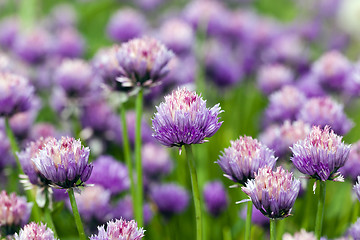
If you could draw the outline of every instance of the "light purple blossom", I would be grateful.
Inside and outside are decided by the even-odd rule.
[[[353,67],[351,71],[347,74],[347,77],[345,83],[344,89],[344,93],[354,97],[359,97],[360,95],[360,62],[357,62]]]
[[[88,164],[88,160],[90,152],[90,149],[81,145],[81,141],[70,137],[62,137],[59,141],[54,138],[50,139],[34,158],[32,160],[40,174],[48,181],[50,181],[52,186],[62,188],[71,188],[81,186],[89,179],[93,168],[92,163]]]
[[[69,27],[68,28],[64,28],[60,29],[56,32],[55,39],[55,48],[54,50],[55,54],[63,58],[75,58],[80,57],[83,55],[85,48],[85,41],[84,39],[76,29]]]
[[[15,237],[14,235],[15,240],[57,240],[54,236],[54,232],[44,224],[42,223],[39,224],[34,222],[31,222],[23,227],[20,231],[19,233],[15,233]]]
[[[120,42],[125,42],[137,37],[141,37],[144,33],[147,27],[147,22],[145,18],[141,13],[134,9],[130,8],[124,8],[119,10],[112,15],[109,21],[107,28],[107,33],[110,38],[115,41]]]
[[[8,194],[3,190],[0,194],[0,228],[8,229],[13,232],[8,232],[4,235],[10,235],[14,234],[17,229],[23,225],[28,221],[30,215],[32,204],[28,203],[27,202],[25,197],[19,197],[14,193]]]
[[[0,44],[3,48],[8,49],[10,49],[14,43],[14,42],[18,35],[19,29],[19,24],[20,26],[18,19],[12,16],[10,17],[8,17],[1,19],[0,26]]]
[[[117,52],[117,57],[121,70],[121,76],[115,80],[119,81],[123,87],[151,87],[169,73],[168,62],[173,58],[174,54],[170,51],[161,43],[155,39],[145,36],[145,37],[133,39],[121,45]]]
[[[353,181],[351,182],[356,182],[357,178],[357,176],[360,176],[360,141],[357,141],[351,145],[350,154],[349,152],[349,157],[344,166],[339,169],[339,170],[344,176],[344,177],[349,179]]]
[[[98,234],[96,235],[92,235],[89,240],[107,240],[111,239],[126,240],[139,240],[143,238],[145,230],[142,229],[144,228],[139,228],[138,229],[137,224],[134,220],[128,221],[121,219],[120,220],[117,219],[107,222],[106,230],[105,231],[105,226],[99,226],[98,229]]]
[[[153,179],[159,179],[164,176],[168,175],[171,171],[173,167],[173,164],[168,152],[167,151],[163,146],[153,143],[148,143],[143,145],[142,150],[142,163],[144,174]]]
[[[323,128],[325,125],[329,125],[333,129],[336,134],[345,135],[353,127],[354,123],[349,119],[347,117],[343,109],[343,105],[333,100],[329,97],[319,97],[315,98],[308,99],[299,111],[297,119],[303,121],[312,125],[318,125]]]
[[[101,156],[93,162],[94,169],[93,170],[91,176],[87,182],[100,185],[109,190],[113,194],[117,194],[129,189],[130,183],[130,179],[129,179],[127,167],[122,163],[110,156]]]
[[[263,213],[263,214],[271,219],[281,219],[290,215],[293,206],[300,190],[300,181],[294,178],[292,173],[285,170],[281,167],[278,167],[276,171],[272,171],[272,167],[266,166],[259,169],[258,173],[255,173],[255,178],[247,182],[245,187],[241,188],[251,199],[255,207]]]
[[[221,181],[213,181],[205,184],[203,191],[205,205],[207,210],[210,214],[214,216],[218,216],[227,208],[228,204],[228,199],[226,191]]]
[[[252,208],[251,221],[252,223],[257,225],[262,226],[264,227],[269,226],[269,218],[263,215],[261,211],[254,207]],[[240,216],[243,220],[246,220],[247,216],[247,206],[246,206],[241,209]]]
[[[272,168],[275,164],[277,159],[274,155],[274,151],[269,149],[269,148],[261,143],[256,139],[251,138],[253,137],[244,136],[234,141],[230,141],[231,145],[229,148],[226,148],[216,163],[220,166],[224,173],[224,176],[233,181],[240,184],[245,185],[248,180],[254,178],[256,173],[261,167],[268,166]]]
[[[312,130],[306,138],[295,143],[291,148],[293,155],[291,160],[297,169],[301,172],[308,175],[317,180],[325,181],[328,180],[336,180],[340,181],[338,169],[344,165],[349,156],[350,150],[350,146],[342,142],[342,137],[335,134],[333,130],[332,131],[328,125],[323,130],[318,126],[313,126]]]
[[[173,183],[164,184],[158,185],[153,186],[150,191],[150,197],[155,203],[160,213],[166,217],[170,217],[174,215],[174,214],[178,214],[182,212],[187,208],[189,201],[189,195],[187,191],[181,186]]]
[[[267,95],[279,89],[283,86],[292,83],[294,79],[294,77],[293,73],[290,68],[286,67],[285,65],[279,64],[272,64],[270,65],[264,65],[259,68],[257,75],[257,83],[260,90]]]
[[[22,112],[28,110],[31,106],[31,101],[33,97],[34,93],[34,88],[29,83],[27,79],[21,76],[9,73],[0,73],[0,116],[10,116],[18,112]]]
[[[111,216],[115,218],[122,218],[129,221],[133,219],[134,218],[133,203],[133,202],[130,195],[126,196],[120,200],[118,202],[111,212]],[[153,217],[153,212],[152,212],[150,204],[146,203],[143,206],[143,211],[144,221],[145,225],[149,224],[151,221]]]
[[[185,144],[197,144],[205,142],[205,138],[213,136],[220,127],[223,122],[219,122],[218,114],[222,112],[218,103],[210,109],[206,107],[206,102],[198,95],[194,92],[189,91],[186,88],[180,89],[174,91],[169,95],[165,97],[165,102],[161,103],[157,108],[157,112],[152,119],[154,133],[153,136],[162,144],[169,147],[174,147],[172,146],[180,147]]]

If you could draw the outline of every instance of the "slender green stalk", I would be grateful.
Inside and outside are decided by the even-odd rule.
[[[321,236],[322,232],[322,228],[324,212],[324,207],[326,191],[326,181],[319,181],[319,193],[318,206],[316,218],[315,229],[315,234],[317,239],[319,240]]]
[[[276,220],[274,219],[270,219],[270,240],[276,240]]]
[[[285,223],[286,219],[282,219],[278,222],[277,226],[278,224],[277,228],[277,232],[276,235],[277,233],[276,239],[278,240],[282,240],[282,236],[284,233]]]
[[[125,161],[127,166],[130,180],[130,190],[133,202],[135,201],[136,197],[135,187],[134,183],[133,174],[133,165],[131,157],[131,150],[129,140],[127,125],[126,118],[126,110],[125,108],[122,104],[120,107],[120,112],[122,124],[122,129],[123,129],[122,133],[123,143],[123,148]]]
[[[6,133],[9,140],[12,153],[15,158],[17,164],[18,170],[19,173],[23,174],[23,171],[21,165],[17,156],[17,152],[19,152],[19,148],[15,137],[13,132],[10,126],[9,119],[9,117],[5,117]]]
[[[202,220],[201,207],[200,194],[199,190],[197,177],[193,154],[191,145],[184,145],[185,147],[188,163],[189,168],[191,177],[192,189],[195,208],[196,222],[196,224],[197,240],[202,240]]]
[[[250,240],[251,238],[250,239],[251,233],[251,225],[252,211],[253,205],[252,201],[249,201],[247,207],[247,215],[246,219],[245,234],[245,240]]]
[[[135,218],[138,224],[138,226],[143,226],[143,189],[142,172],[141,149],[142,145],[141,132],[141,125],[143,106],[143,89],[140,89],[136,99],[136,118],[135,141],[135,163],[137,178],[137,184],[136,193],[135,206],[134,211],[135,209]]]
[[[87,239],[85,234],[83,226],[79,212],[77,206],[74,194],[74,192],[73,188],[70,188],[68,191],[70,201],[74,216],[75,222],[79,235],[80,240],[85,240]]]
[[[50,203],[50,201],[48,193],[48,189],[47,189],[43,192],[45,192],[45,198],[46,200],[45,205],[43,209],[44,220],[47,224],[48,227],[52,229],[56,238],[58,237],[57,234],[55,226],[52,218],[51,211],[49,207]]]
[[[355,223],[357,220],[359,216],[360,204],[358,200],[356,198],[353,208],[351,220],[351,223]]]

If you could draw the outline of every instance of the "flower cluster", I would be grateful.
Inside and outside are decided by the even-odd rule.
[[[31,222],[23,227],[20,231],[20,232],[15,234],[14,238],[17,240],[57,240],[55,239],[53,231],[44,224],[42,223],[38,224],[34,222]]]

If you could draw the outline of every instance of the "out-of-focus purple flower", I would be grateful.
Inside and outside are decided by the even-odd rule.
[[[174,58],[170,60],[169,64],[169,68],[171,69],[168,75],[163,78],[162,85],[164,85],[169,89],[173,89],[177,87],[182,86],[189,84],[191,84],[195,82],[195,78],[197,66],[197,62],[195,58],[195,57],[190,55],[184,58]]]
[[[169,95],[165,97],[165,102],[161,103],[157,108],[157,112],[152,119],[154,133],[153,136],[155,138],[162,144],[169,147],[181,147],[186,144],[197,144],[205,142],[205,138],[213,136],[223,123],[219,121],[218,114],[222,112],[218,103],[210,109],[206,107],[206,102],[198,95],[194,92],[189,91],[185,88],[181,89],[179,89],[174,91]]]
[[[233,181],[240,184],[245,185],[247,181],[254,178],[256,173],[261,167],[268,166],[271,168],[275,165],[277,159],[274,155],[274,151],[269,149],[269,148],[261,143],[256,139],[251,138],[253,137],[244,136],[234,141],[230,141],[231,145],[230,147],[225,149],[217,162],[225,174],[224,176]]]
[[[4,53],[0,52],[0,72],[14,72],[14,63],[10,58],[10,56],[9,56]]]
[[[199,29],[206,32],[206,34],[212,35],[216,35],[221,36],[221,34],[226,33],[228,26],[229,21],[228,20],[231,16],[229,12],[222,3],[221,1],[211,0],[207,1],[198,0],[194,1],[191,1],[185,8],[183,13],[183,17],[192,25],[194,29]]]
[[[90,149],[81,145],[81,141],[70,137],[62,137],[59,141],[54,138],[51,138],[32,160],[38,170],[44,179],[50,182],[52,186],[63,188],[71,188],[81,186],[88,180],[93,169],[93,165],[88,163]]]
[[[357,62],[353,67],[351,71],[348,74],[345,82],[344,91],[346,94],[355,97],[359,97],[360,95],[360,62]]]
[[[343,143],[342,141],[342,137],[337,135],[327,125],[323,130],[318,126],[313,126],[312,130],[304,140],[300,140],[291,147],[293,154],[291,160],[297,169],[301,172],[308,175],[317,180],[325,181],[328,180],[341,180],[341,176],[339,174],[338,169],[344,165],[349,156],[350,150],[350,146]]]
[[[357,177],[357,181],[356,183],[353,187],[353,189],[359,201],[360,201],[360,176]]]
[[[160,5],[164,3],[164,0],[135,0],[135,3],[141,8],[146,11],[149,11],[154,10],[160,6]]]
[[[79,212],[81,216],[84,220],[89,222],[93,220],[96,220],[100,222],[103,222],[107,220],[106,218],[110,211],[110,198],[111,194],[109,190],[105,189],[99,185],[90,186],[85,188],[81,191],[81,194],[77,193],[75,195],[76,200],[78,207]],[[71,208],[70,202],[67,202],[68,209],[72,209]]]
[[[99,50],[94,57],[92,61],[92,65],[96,74],[98,74],[103,80],[103,82],[107,84],[112,89],[121,91],[122,90],[127,90],[121,88],[121,84],[116,81],[115,82],[116,77],[121,76],[121,72],[119,64],[116,56],[118,47],[120,46],[115,45],[109,48],[104,48]]]
[[[300,109],[306,100],[306,96],[299,90],[293,86],[283,86],[279,91],[272,93],[269,97],[269,104],[265,111],[265,118],[266,123],[281,123],[287,120],[294,121]]]
[[[18,229],[28,221],[30,215],[32,204],[28,203],[27,202],[25,197],[19,197],[14,193],[8,194],[3,190],[0,194],[0,233],[4,231],[5,236],[14,234]]]
[[[4,129],[0,129],[0,157],[1,155],[0,162],[0,173],[3,168],[11,163],[14,163],[14,159],[12,154],[11,153],[10,143],[8,138]]]
[[[308,232],[303,229],[300,230],[302,231],[294,233],[294,235],[288,234],[290,233],[285,233],[283,236],[282,240],[315,240],[317,239],[313,232]]]
[[[172,183],[156,185],[151,188],[150,194],[151,198],[155,203],[160,213],[166,217],[170,217],[174,215],[174,214],[178,214],[182,212],[187,208],[189,201],[189,194],[184,188],[179,185]]]
[[[278,157],[285,157],[291,153],[290,146],[291,146],[298,141],[306,138],[309,133],[311,128],[309,124],[305,123],[302,121],[296,121],[294,122],[286,121],[281,125],[271,125],[259,136],[259,140],[271,149],[275,151],[275,155]]]
[[[117,52],[117,57],[121,70],[121,77],[115,79],[124,87],[151,87],[169,73],[168,62],[173,58],[174,54],[170,51],[161,43],[155,39],[145,36],[145,37],[133,39],[121,45]]]
[[[117,11],[112,16],[109,21],[107,28],[107,33],[112,40],[120,42],[125,42],[137,37],[141,37],[144,33],[147,27],[147,22],[145,18],[141,13],[134,9],[129,8],[125,8]]]
[[[44,224],[42,223],[39,224],[34,222],[31,222],[23,227],[20,231],[19,233],[15,233],[14,238],[16,240],[57,240],[54,236],[54,232]]]
[[[10,126],[13,132],[18,139],[24,139],[27,137],[30,130],[33,125],[38,113],[38,111],[40,108],[40,106],[35,106],[41,103],[37,102],[36,104],[33,100],[33,107],[27,111],[17,113],[13,115],[10,119]]]
[[[360,218],[358,218],[356,222],[350,226],[348,230],[347,231],[347,235],[351,237],[350,239],[352,239],[357,240],[360,235]]]
[[[27,110],[31,107],[31,100],[33,99],[34,89],[29,83],[27,79],[21,76],[9,73],[0,73],[0,116],[11,116],[16,113],[23,112]]]
[[[128,171],[126,167],[122,162],[116,161],[113,157],[109,156],[100,156],[97,160],[93,162],[94,169],[90,178],[88,182],[91,183],[97,184],[102,186],[106,189],[110,190],[111,193],[114,194],[120,193],[128,189],[130,184],[130,180],[128,176]]]
[[[253,207],[252,209],[251,220],[252,223],[261,226],[268,226],[270,222],[269,223],[269,218],[268,218],[261,213],[261,211],[256,208]],[[240,217],[245,220],[246,220],[247,214],[247,206],[245,206],[241,211],[240,213]]]
[[[29,138],[30,140],[34,140],[38,139],[42,137],[44,138],[49,137],[56,137],[57,134],[56,129],[52,124],[48,123],[37,123],[30,129]]]
[[[119,221],[117,218],[114,222],[114,220],[107,222],[106,231],[104,226],[98,227],[98,235],[92,235],[89,240],[103,240],[107,239],[132,240],[139,240],[143,238],[145,230],[142,229],[144,228],[139,228],[137,227],[137,223],[133,220],[129,221],[123,220],[122,217]]]
[[[127,195],[119,201],[112,211],[112,216],[115,218],[123,218],[129,221],[134,218],[133,207],[133,203],[131,197],[132,196]],[[151,209],[149,204],[145,204],[143,207],[144,223],[146,224],[150,223],[150,222],[153,217],[153,213]]]
[[[195,37],[194,32],[190,25],[186,22],[182,20],[178,19],[170,19],[164,23],[161,27],[159,31],[159,38],[167,47],[173,51],[178,55],[182,55],[187,54],[191,52],[194,42]]]
[[[29,143],[25,150],[21,151],[22,152],[17,153],[20,163],[24,172],[28,177],[31,184],[42,186],[46,186],[46,185],[50,184],[50,181],[43,177],[38,170],[32,160],[34,158],[38,155],[40,150],[44,148],[46,144],[50,142],[53,138],[41,138],[37,140]]]
[[[84,106],[80,119],[81,119],[82,126],[85,128],[88,127],[92,128],[94,131],[99,132],[105,132],[109,130],[110,125],[110,121],[114,114],[115,114],[111,108],[104,99],[98,99],[94,101],[92,101]]]
[[[326,95],[326,93],[325,91],[320,84],[317,77],[313,74],[312,73],[308,73],[301,76],[300,77],[296,82],[296,87],[305,94],[308,98],[315,97],[321,97]]]
[[[242,80],[242,74],[241,70],[238,66],[238,59],[236,59],[233,53],[233,49],[232,49],[225,43],[217,42],[213,42],[204,50],[206,51],[205,55],[205,69],[207,77],[214,81],[215,84],[219,87],[228,87],[234,85]]]
[[[348,73],[351,71],[352,65],[346,57],[339,52],[334,50],[326,53],[323,55],[313,64],[312,71],[318,78],[320,82],[325,88],[329,88],[333,90],[342,90],[345,84],[345,81]]]
[[[72,5],[67,3],[62,3],[64,4],[57,4],[52,10],[50,14],[55,26],[56,29],[60,28],[73,27],[76,25],[77,21],[77,15],[75,10]]]
[[[169,174],[172,169],[173,165],[170,157],[167,151],[164,147],[154,143],[146,143],[142,148],[142,163],[144,174],[145,174],[150,178],[154,179],[158,179],[168,174]]]
[[[351,149],[349,155],[349,157],[344,166],[339,169],[342,175],[343,174],[345,178],[349,178],[350,179],[354,182],[357,180],[357,176],[360,176],[360,141],[357,142],[351,145]]]
[[[255,173],[255,178],[247,182],[245,187],[241,188],[251,199],[255,207],[263,213],[263,214],[271,219],[281,219],[290,215],[293,206],[300,190],[300,181],[294,178],[292,172],[289,172],[281,167],[278,167],[276,171],[272,171],[272,167],[266,166],[259,169],[258,173]]]
[[[84,61],[79,59],[73,60],[68,59],[64,60],[57,70],[55,71],[54,76],[54,81],[66,92],[67,96],[72,97],[80,97],[85,95],[91,91],[97,83],[95,78],[91,67],[88,63]]]
[[[127,111],[126,116],[127,129],[129,138],[130,144],[134,146],[135,142],[135,123],[136,115],[134,111]],[[153,141],[152,132],[151,128],[144,118],[143,118],[141,122],[141,136],[143,144],[144,143],[151,142]]]
[[[210,214],[214,216],[218,216],[226,209],[228,205],[228,201],[227,194],[223,185],[221,181],[212,181],[214,182],[209,182],[205,184],[203,192],[205,204],[207,209]]]
[[[77,30],[72,28],[64,28],[59,30],[58,30],[55,35],[55,54],[63,58],[75,58],[80,57],[83,55],[85,47],[85,42],[83,38]]]
[[[1,46],[6,49],[10,49],[12,46],[18,34],[19,29],[19,25],[18,20],[14,17],[9,17],[2,19],[2,21],[0,23],[0,46]]]
[[[259,68],[257,75],[257,83],[260,90],[264,93],[268,95],[284,86],[285,85],[290,84],[293,82],[294,78],[293,72],[287,67],[285,65],[279,64],[272,64],[270,65],[264,65]]]
[[[39,64],[45,61],[46,58],[50,53],[52,49],[52,40],[50,35],[43,29],[39,28],[31,31],[18,36],[17,37],[13,45],[13,49],[16,54],[23,60],[31,64]]]
[[[297,119],[308,123],[311,125],[318,125],[325,128],[325,125],[329,125],[334,131],[336,133],[340,135],[344,135],[354,126],[353,122],[349,119],[347,117],[343,110],[343,105],[334,101],[329,97],[320,97],[308,99],[299,112]]]

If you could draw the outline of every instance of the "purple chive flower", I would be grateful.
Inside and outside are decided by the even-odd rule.
[[[265,227],[269,225],[270,223],[268,218],[261,213],[261,211],[256,208],[253,207],[252,209],[251,220],[252,223],[257,225]],[[240,217],[244,220],[246,220],[247,216],[247,206],[243,208],[242,209],[240,213]]]
[[[278,167],[276,171],[272,171],[272,167],[266,166],[259,169],[258,173],[255,173],[255,178],[247,182],[245,187],[241,188],[251,199],[255,207],[263,213],[263,214],[271,219],[279,219],[287,217],[290,215],[291,211],[299,192],[300,188],[300,181],[294,178],[292,172],[289,172],[281,167]]]
[[[43,29],[39,28],[22,35],[19,35],[13,45],[13,49],[16,54],[23,60],[28,63],[33,64],[39,64],[44,62],[46,58],[50,53],[52,49],[52,40],[48,32]]]
[[[288,234],[290,233],[285,233],[283,236],[282,240],[315,240],[317,239],[313,232],[308,232],[303,229],[300,230],[302,231],[294,233],[294,235]]]
[[[350,226],[348,230],[347,231],[347,236],[352,238],[349,239],[357,240],[358,240],[358,239],[360,235],[360,218],[358,218],[356,222]]]
[[[325,125],[330,125],[334,132],[340,135],[344,135],[352,128],[354,124],[351,120],[347,118],[346,114],[344,112],[342,104],[336,102],[329,97],[320,97],[308,99],[300,110],[298,115],[298,119],[308,123],[311,125],[318,125],[325,128]]]
[[[360,201],[360,176],[357,177],[357,181],[356,183],[353,187],[353,189],[359,201]]]
[[[77,21],[77,15],[76,11],[72,5],[68,3],[63,3],[55,5],[51,11],[50,15],[52,19],[55,29],[65,28],[69,27],[73,27],[76,25]]]
[[[359,97],[360,95],[360,62],[357,62],[353,68],[349,73],[347,76],[344,88],[344,93],[354,97]]]
[[[105,226],[98,227],[98,235],[92,235],[89,240],[105,240],[109,239],[130,240],[139,240],[143,238],[145,230],[142,229],[144,228],[139,228],[138,229],[137,224],[134,220],[128,221],[122,219],[122,217],[119,221],[118,219],[108,221],[107,224],[106,229],[105,231]]]
[[[287,120],[291,121],[295,120],[298,113],[302,106],[306,100],[306,96],[299,90],[295,87],[291,86],[285,86],[278,91],[273,93],[269,97],[269,104],[265,111],[265,115],[266,123],[281,123]]]
[[[279,64],[272,64],[270,65],[265,65],[260,67],[257,76],[257,83],[260,90],[264,93],[268,95],[275,91],[280,89],[283,86],[292,83],[294,79],[293,72],[287,67],[283,65]]]
[[[119,201],[112,211],[112,216],[116,218],[122,218],[129,221],[134,218],[133,207],[133,202],[131,198],[131,196],[127,195]],[[153,217],[153,213],[151,209],[149,204],[144,204],[143,208],[144,222],[146,226],[150,222]]]
[[[167,47],[173,51],[178,55],[184,55],[189,53],[192,49],[195,37],[194,31],[188,23],[182,20],[178,19],[170,19],[164,23],[161,27],[159,31],[159,38]]]
[[[168,74],[169,70],[168,65],[169,61],[173,58],[174,54],[170,51],[161,43],[155,39],[145,36],[145,37],[133,39],[121,45],[117,53],[117,57],[121,70],[121,77],[115,79],[124,87],[150,87],[152,86],[161,79]]]
[[[11,235],[15,233],[18,229],[28,221],[30,214],[32,205],[26,201],[26,198],[17,196],[14,192],[8,195],[3,189],[0,194],[0,234],[2,233],[6,235]]]
[[[90,149],[81,145],[81,141],[70,137],[62,137],[59,141],[54,138],[50,139],[34,158],[31,159],[43,178],[50,182],[52,187],[66,188],[64,189],[82,186],[89,178],[93,168],[93,164],[88,164],[88,160],[90,152]]]
[[[67,96],[74,97],[80,97],[85,95],[94,88],[94,84],[96,84],[96,78],[95,78],[91,67],[88,63],[84,61],[79,59],[73,60],[67,59],[69,60],[64,60],[54,74],[54,81],[66,92]]]
[[[348,59],[343,55],[339,52],[334,50],[326,53],[322,56],[313,64],[312,71],[315,76],[317,76],[320,82],[325,88],[329,88],[332,90],[342,90],[344,86],[347,75],[351,71],[352,65]]]
[[[205,62],[205,67],[206,75],[219,87],[223,88],[227,87],[232,86],[238,83],[242,80],[242,76],[243,74],[241,70],[238,66],[238,62],[239,60],[235,57],[233,53],[233,49],[230,48],[227,43],[217,42],[213,42],[204,50],[206,51]]]
[[[8,18],[3,18],[1,22],[0,23],[0,46],[1,46],[6,49],[10,49],[12,46],[18,34],[19,30],[19,21],[14,17],[6,17]]]
[[[195,78],[197,66],[197,64],[196,60],[194,56],[191,55],[184,58],[173,58],[169,63],[169,68],[171,69],[168,75],[164,77],[164,78],[161,85],[159,86],[165,86],[169,89],[173,89],[177,87],[195,83]]]
[[[326,93],[325,91],[320,84],[317,77],[313,74],[312,73],[308,73],[303,75],[296,81],[296,87],[305,94],[308,98],[315,97],[321,97],[326,95]]]
[[[171,172],[173,165],[170,157],[167,151],[163,146],[153,143],[148,143],[142,146],[142,162],[143,170],[145,175],[152,179],[158,179],[169,174]]]
[[[323,130],[318,126],[313,126],[312,130],[306,138],[295,143],[291,148],[293,155],[291,160],[297,169],[301,172],[321,181],[332,180],[336,180],[341,181],[340,173],[336,171],[344,165],[348,158],[350,151],[350,146],[343,143],[342,141],[342,137],[335,134],[333,130],[332,131],[328,125]]]
[[[30,142],[26,148],[26,149],[18,153],[17,154],[21,165],[24,172],[28,177],[31,184],[42,186],[46,186],[46,185],[50,184],[50,181],[43,177],[38,170],[32,160],[34,158],[39,154],[40,150],[44,148],[46,144],[51,142],[52,138],[50,137],[48,138],[41,138],[36,141]]]
[[[259,140],[271,149],[275,151],[275,156],[280,157],[285,157],[290,155],[291,151],[289,147],[296,143],[297,141],[305,139],[308,134],[309,134],[311,129],[310,125],[301,121],[289,122],[291,121],[286,121],[281,125],[271,125],[259,136]]]
[[[40,138],[55,137],[57,134],[56,128],[52,124],[48,123],[37,123],[30,129],[29,138],[30,140],[34,141]]]
[[[137,5],[138,6],[145,11],[149,11],[153,10],[157,8],[162,4],[164,3],[164,0],[135,0],[135,2]]]
[[[34,222],[31,222],[23,227],[20,231],[19,233],[15,233],[14,238],[16,240],[57,240],[54,236],[54,232],[44,224],[42,223],[39,224]]]
[[[180,89],[172,92],[172,94],[165,97],[165,102],[161,103],[160,106],[156,107],[158,112],[154,116],[152,120],[154,133],[153,136],[162,144],[169,147],[174,147],[172,146],[181,147],[185,144],[198,144],[206,142],[205,138],[213,136],[223,123],[219,121],[218,114],[222,112],[218,103],[210,109],[206,107],[206,102],[194,92],[189,91],[186,88]]]
[[[75,196],[78,207],[79,212],[81,216],[85,221],[89,222],[93,220],[96,220],[100,222],[105,222],[106,218],[110,211],[110,200],[111,194],[109,190],[105,189],[99,185],[93,185],[95,186],[90,186],[83,189],[80,194],[75,192]],[[67,202],[68,209],[71,209],[70,201]]]
[[[151,198],[155,203],[160,213],[165,217],[169,218],[175,214],[178,214],[182,212],[187,208],[189,201],[189,195],[187,191],[181,186],[173,183],[166,184],[156,185],[151,188],[150,195]]]
[[[130,184],[130,180],[128,176],[128,171],[126,166],[122,163],[116,160],[110,156],[100,156],[97,160],[93,162],[94,169],[90,178],[88,182],[100,185],[109,190],[113,194],[117,194],[129,189]]]
[[[0,116],[11,116],[16,113],[21,112],[27,111],[31,106],[31,101],[33,97],[34,92],[34,88],[29,83],[27,79],[21,76],[9,73],[0,73]]]
[[[228,204],[228,199],[227,194],[223,185],[221,181],[212,181],[214,182],[209,182],[205,184],[203,192],[206,208],[209,213],[214,216],[218,216],[227,208]]]
[[[85,47],[85,42],[83,38],[77,30],[69,27],[70,28],[65,28],[58,30],[55,36],[56,37],[55,42],[55,48],[54,50],[56,54],[57,55],[63,58],[75,58],[80,57],[83,55]]]
[[[135,111],[127,111],[126,116],[127,129],[130,143],[133,147],[135,143],[135,123],[136,115]],[[149,125],[146,121],[144,117],[141,122],[141,131],[142,137],[141,135],[142,141],[143,143],[152,142],[153,140],[151,127]]]
[[[274,151],[270,149],[261,143],[256,139],[251,138],[253,137],[244,136],[234,141],[230,141],[231,145],[230,147],[225,149],[217,162],[225,174],[224,176],[233,181],[240,184],[245,185],[248,180],[254,178],[257,171],[260,167],[268,166],[272,168],[275,164],[277,159],[274,155]]]
[[[115,41],[120,42],[125,42],[129,40],[143,35],[147,27],[147,22],[145,18],[141,13],[134,9],[128,8],[118,10],[118,11],[114,13],[109,21],[107,28],[107,33],[110,38]]]
[[[357,178],[357,176],[360,176],[360,141],[357,142],[351,145],[350,154],[349,152],[349,157],[344,166],[339,169],[339,170],[344,176],[344,177],[352,180],[352,182],[356,182]]]

